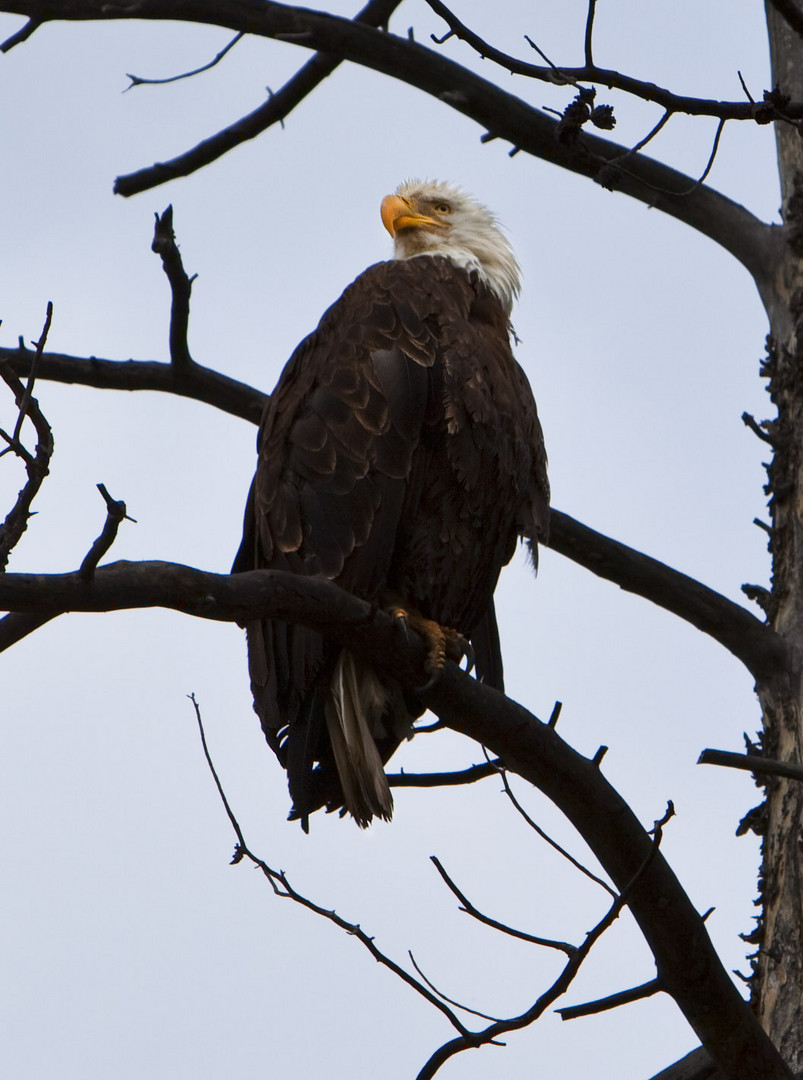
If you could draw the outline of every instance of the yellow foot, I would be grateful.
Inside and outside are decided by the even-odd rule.
[[[455,629],[442,626],[436,622],[426,618],[416,611],[397,607],[392,609],[392,614],[421,635],[427,644],[427,659],[424,667],[431,678],[423,690],[429,689],[438,678],[447,658],[459,664],[463,659],[467,659],[467,670],[471,670],[474,662],[474,654],[470,642]]]

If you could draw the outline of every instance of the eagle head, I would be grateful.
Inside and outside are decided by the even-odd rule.
[[[382,221],[394,240],[395,259],[406,259],[422,255],[442,255],[460,267],[477,271],[485,282],[498,296],[508,314],[520,289],[520,269],[512,249],[493,214],[459,187],[445,182],[409,180],[399,185],[395,194],[384,197],[381,207]]]

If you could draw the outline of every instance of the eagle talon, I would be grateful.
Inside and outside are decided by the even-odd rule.
[[[427,656],[424,669],[432,676],[425,685],[420,688],[420,693],[432,688],[439,678],[447,659],[451,660],[460,665],[464,658],[467,662],[466,670],[470,671],[474,664],[475,656],[470,642],[458,631],[450,627],[445,627],[413,610],[397,607],[392,610],[392,614],[403,624],[406,633],[410,628],[417,631],[427,644]]]

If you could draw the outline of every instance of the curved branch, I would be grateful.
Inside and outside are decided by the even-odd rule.
[[[770,263],[780,241],[780,227],[771,227],[717,191],[702,185],[688,192],[692,178],[646,156],[630,157],[626,167],[619,161],[629,150],[611,141],[588,135],[569,146],[555,140],[556,122],[521,99],[416,42],[329,14],[270,2],[256,4],[248,0],[138,0],[134,8],[101,0],[51,0],[47,8],[48,19],[90,20],[131,18],[196,22],[281,40],[314,50],[328,52],[412,85],[482,125],[490,135],[510,142],[515,148],[602,183],[606,187],[626,194],[679,219],[714,240],[743,263],[761,286],[771,279]],[[0,11],[28,15],[40,5],[32,0],[0,1]]]
[[[726,1075],[761,1076],[763,1080],[791,1080],[791,1075],[721,965],[701,919],[659,851],[620,795],[609,785],[596,765],[567,746],[552,727],[539,721],[524,708],[448,663],[436,684],[422,694],[426,705],[454,730],[475,739],[546,794],[573,823],[626,899],[656,959],[657,976]],[[396,619],[349,594],[325,579],[270,571],[255,571],[234,575],[211,574],[173,563],[117,563],[99,568],[91,581],[83,581],[76,575],[5,575],[0,577],[0,609],[52,613],[56,610],[104,611],[155,606],[171,608],[209,619],[244,622],[265,616],[304,624],[355,650],[380,671],[388,671],[408,689],[426,684],[424,640],[412,639]]]
[[[503,933],[523,941],[564,952],[568,956],[574,956],[578,948],[570,943],[552,939],[548,939],[519,930],[502,923],[480,912],[459,888],[446,871],[439,859],[435,856],[429,856],[442,879],[463,906],[461,910],[482,923]]]
[[[127,76],[131,81],[130,86],[126,88],[126,92],[138,86],[149,85],[164,85],[191,78],[210,70],[222,61],[225,57],[243,38],[245,34],[237,33],[215,56],[212,60],[196,68],[176,75],[159,78],[144,78],[127,72]]]
[[[711,636],[738,658],[757,679],[769,679],[783,669],[788,649],[781,637],[748,611],[710,588],[650,557],[591,529],[563,513],[553,509],[550,522],[549,547],[625,590],[641,596],[680,617]]]

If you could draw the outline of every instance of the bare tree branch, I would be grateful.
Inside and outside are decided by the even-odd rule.
[[[451,998],[437,988],[434,984],[425,974],[417,962],[411,950],[408,950],[408,955],[413,966],[420,977],[427,986],[445,1002],[467,1013],[492,1022],[500,1022],[500,1018],[495,1017],[471,1008]]]
[[[27,479],[14,504],[0,527],[0,573],[4,572],[11,552],[25,532],[31,513],[31,505],[49,472],[49,467],[54,447],[52,431],[37,402],[31,395],[37,371],[41,365],[43,351],[52,318],[52,304],[48,303],[44,327],[31,359],[27,386],[23,384],[14,372],[0,358],[0,377],[13,392],[18,411],[18,416],[11,436],[0,428],[0,436],[7,444],[6,450],[0,452],[0,457],[11,451],[24,462]],[[20,439],[25,417],[30,418],[37,434],[37,445],[33,454],[28,451]]]
[[[681,617],[714,638],[743,662],[756,678],[770,678],[782,669],[786,656],[786,646],[780,636],[745,609],[691,578],[639,552],[592,530],[558,511],[552,510],[548,546],[627,591],[638,594]]]
[[[99,482],[97,486],[107,506],[107,517],[100,535],[93,544],[81,564],[76,574],[80,580],[87,581],[93,577],[99,561],[115,541],[120,522],[125,519],[135,521],[126,514],[126,504],[121,501],[113,500],[103,484]],[[47,613],[10,612],[0,621],[0,653],[40,628],[53,618],[57,617],[62,612],[55,611]]]
[[[560,1008],[555,1011],[566,1021],[592,1015],[638,1001],[643,1000],[662,991],[663,987],[658,979],[653,979],[648,982],[637,987],[622,991],[594,1001],[575,1006]]]
[[[127,73],[127,77],[131,80],[130,86],[126,88],[127,91],[142,85],[163,85],[190,78],[209,70],[217,65],[244,37],[244,33],[237,33],[224,48],[219,51],[211,61],[195,69],[176,75],[160,78],[145,78]]]
[[[172,179],[188,175],[217,159],[235,147],[259,135],[278,122],[283,126],[285,118],[327,77],[341,64],[342,58],[324,53],[317,53],[276,93],[270,93],[268,101],[249,114],[175,158],[116,178],[114,192],[126,197],[151,188]],[[374,27],[385,26],[390,16],[402,0],[371,0],[354,19]],[[239,32],[235,41],[243,35]]]
[[[589,954],[593,946],[618,917],[626,903],[630,892],[638,883],[656,857],[661,839],[661,827],[673,811],[668,810],[665,818],[655,824],[653,841],[644,861],[620,895],[615,897],[607,913],[586,936],[583,942],[569,958],[563,970],[548,990],[541,995],[532,1007],[519,1016],[495,1022],[483,1031],[451,1040],[435,1052],[416,1080],[429,1080],[449,1058],[464,1050],[496,1042],[499,1035],[528,1026],[540,1017],[549,1005],[565,992]]]
[[[461,903],[463,911],[480,922],[519,940],[564,952],[569,958],[577,952],[577,947],[569,943],[533,935],[509,926],[481,913],[467,898],[454,882],[436,856],[429,856],[444,882]]]
[[[4,651],[31,634],[51,620],[55,616],[17,612],[12,612],[0,619],[0,652]]]
[[[169,337],[169,348],[172,367],[181,372],[186,372],[194,363],[189,349],[187,337],[188,331],[191,288],[196,275],[191,278],[185,272],[173,229],[173,208],[170,204],[161,216],[155,214],[155,226],[152,250],[160,256],[163,268],[170,284],[172,297]]]
[[[109,549],[116,538],[120,523],[124,520],[135,521],[126,513],[126,505],[124,501],[112,499],[104,485],[100,482],[97,486],[107,506],[107,517],[102,531],[83,560],[78,571],[78,576],[84,580],[89,580],[94,574],[100,559]]]
[[[497,774],[499,763],[497,759],[496,761],[475,765],[461,771],[419,774],[402,772],[394,774],[388,774],[387,778],[391,787],[437,787],[466,785]],[[417,728],[416,735],[422,730]]]
[[[41,357],[38,370],[38,378],[62,383],[89,386],[94,388],[133,391],[149,390],[170,393],[200,401],[257,425],[269,396],[250,386],[216,371],[194,363],[190,368],[180,371],[167,362],[130,360],[123,361],[44,352]],[[17,376],[30,374],[33,358],[30,351],[21,346],[16,349],[0,348],[0,364],[6,363]]]
[[[803,782],[803,765],[792,763],[777,761],[755,754],[744,754],[712,749],[703,749],[698,759],[698,764],[705,764],[716,765],[748,771],[757,775],[772,775],[781,776]]]
[[[0,53],[5,53],[17,45],[27,40],[42,24],[43,20],[41,18],[32,15],[20,30],[16,32],[3,42],[0,46]]]
[[[592,46],[593,32],[593,27],[596,5],[596,0],[588,0],[588,9],[584,40],[584,53],[586,66],[590,67],[594,67]]]
[[[616,164],[628,148],[588,134],[576,145],[566,146],[555,139],[556,122],[520,99],[416,42],[329,14],[271,2],[257,4],[243,0],[138,0],[135,11],[138,19],[186,21],[226,27],[232,30],[281,40],[350,60],[416,87],[478,123],[493,136],[510,142],[514,149],[523,151],[598,181],[677,218],[721,244],[746,266],[761,288],[770,286],[772,258],[781,244],[782,227],[769,226],[721,194],[702,185],[688,192],[692,178],[640,154],[629,161],[627,168]],[[82,20],[131,18],[131,9],[97,0],[51,0],[47,8],[48,19]],[[0,0],[0,11],[26,15],[42,15],[37,0]]]
[[[544,831],[525,810],[513,792],[504,767],[500,767],[498,771],[501,777],[506,795],[518,813],[525,821],[532,830],[580,872],[592,881],[599,885],[611,895],[616,896],[615,891],[608,883],[588,869]],[[595,764],[600,764],[595,759]]]

